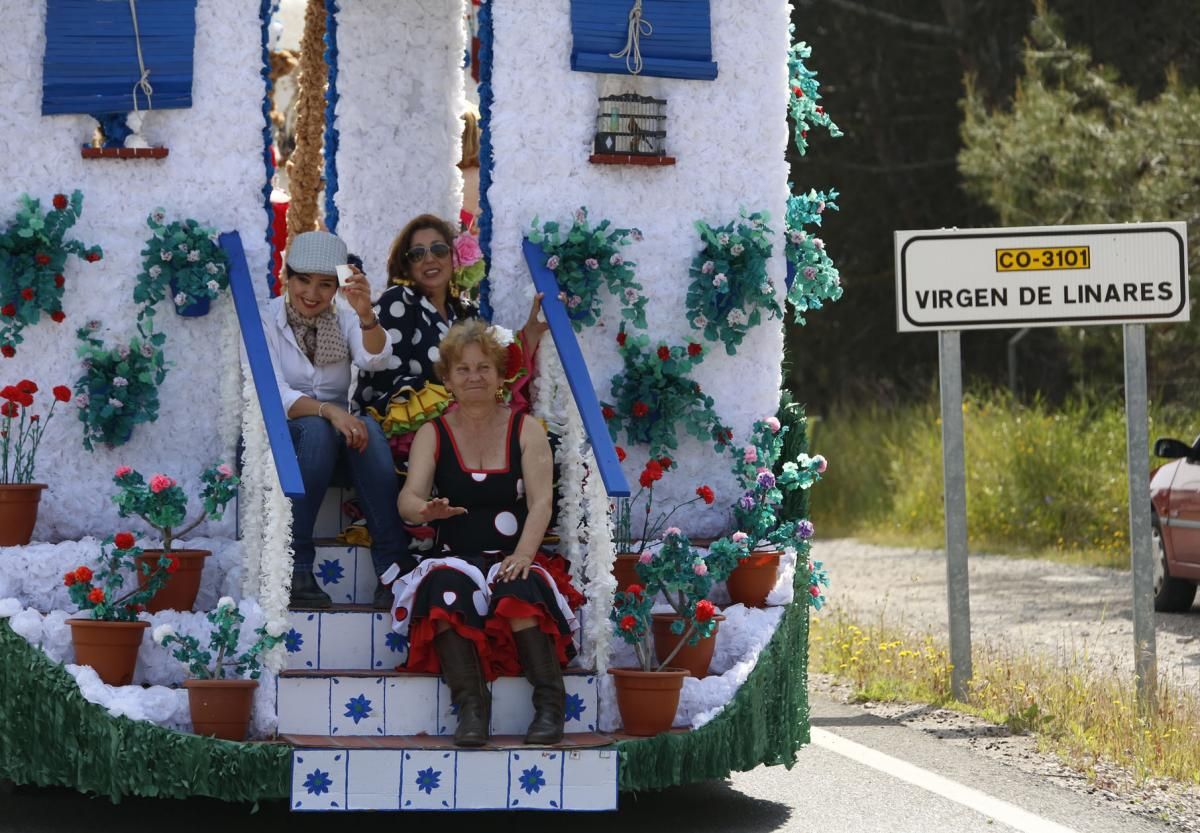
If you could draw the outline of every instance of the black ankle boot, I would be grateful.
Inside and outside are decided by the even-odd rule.
[[[332,599],[320,589],[313,574],[309,571],[302,571],[293,574],[289,606],[296,608],[330,608]]]
[[[478,747],[486,744],[489,736],[490,706],[490,694],[483,676],[478,654],[473,643],[452,630],[446,630],[434,637],[434,647],[439,659],[443,676],[451,691],[452,701],[457,707],[458,724],[454,736],[454,745],[464,747]]]
[[[513,632],[519,657],[527,679],[533,686],[532,700],[535,710],[535,714],[524,739],[525,744],[548,745],[557,743],[562,740],[565,714],[565,690],[561,668],[555,648],[550,638],[535,626]]]
[[[394,596],[390,586],[385,584],[381,581],[376,588],[373,599],[372,608],[378,610],[390,610],[393,604]]]

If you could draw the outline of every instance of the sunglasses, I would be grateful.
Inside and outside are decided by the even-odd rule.
[[[447,256],[451,253],[451,248],[447,243],[437,242],[429,246],[416,246],[408,250],[405,255],[409,262],[413,263],[417,263],[423,260],[427,254],[431,254],[437,258],[443,258]]]

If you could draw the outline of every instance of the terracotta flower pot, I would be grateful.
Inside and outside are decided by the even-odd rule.
[[[152,613],[170,609],[181,611],[191,611],[200,586],[205,559],[212,554],[208,550],[180,550],[176,549],[171,551],[171,556],[177,560],[177,567],[175,572],[168,575],[167,583],[150,600],[147,605],[147,610]],[[139,586],[145,586],[149,577],[142,574],[140,565],[147,562],[153,570],[162,554],[163,550],[146,550],[135,559],[139,566],[138,571]]]
[[[145,629],[149,627],[149,623],[144,621],[124,622],[97,621],[90,619],[68,619],[75,651],[75,663],[91,666],[105,683],[115,686],[127,685],[131,683]]]
[[[0,485],[0,546],[23,546],[30,542],[36,522],[41,493],[48,485],[39,483],[9,484]]]
[[[630,584],[638,584],[641,580],[636,570],[639,554],[633,553],[618,553],[613,564],[612,573],[617,582],[617,591],[624,591]]]
[[[243,741],[247,733],[254,693],[259,681],[242,679],[190,679],[183,683],[188,692],[194,734],[235,741]]]
[[[668,668],[658,672],[626,668],[610,668],[607,673],[613,675],[617,693],[618,707],[625,733],[637,736],[652,736],[670,730],[677,709],[684,678],[688,675],[686,670],[675,668]]]
[[[707,676],[714,652],[717,632],[720,624],[709,637],[701,638],[696,645],[683,645],[670,661],[672,666],[685,669],[691,677],[702,678]],[[671,631],[672,624],[682,618],[675,614],[652,614],[652,630],[658,663],[663,663],[683,638],[683,634],[676,634]],[[715,619],[718,623],[724,620],[724,616],[716,615]]]
[[[741,559],[727,580],[727,588],[732,602],[742,604],[747,607],[765,607],[766,597],[775,586],[777,579],[780,553],[775,551],[751,552],[748,557]]]

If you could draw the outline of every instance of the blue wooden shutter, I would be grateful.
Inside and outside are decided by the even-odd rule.
[[[46,34],[42,110],[43,115],[75,113],[93,114],[124,113],[134,111],[134,88],[141,74],[129,0],[47,0]],[[140,0],[136,2],[142,54],[154,95],[149,103],[139,89],[137,110],[191,107],[196,0]]]
[[[654,27],[652,34],[642,36],[640,42],[644,66],[641,75],[703,80],[716,79],[717,63],[712,60],[710,0],[643,0],[643,19]],[[571,7],[573,42],[571,68],[578,71],[629,74],[625,59],[609,57],[625,48],[633,0],[572,0]]]

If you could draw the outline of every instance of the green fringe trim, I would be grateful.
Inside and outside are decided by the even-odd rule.
[[[284,744],[237,743],[179,733],[148,722],[111,717],[103,708],[84,699],[73,677],[11,629],[7,620],[0,620],[0,777],[19,784],[68,786],[85,793],[108,796],[114,803],[126,796],[177,798],[206,796],[232,802],[251,802],[267,799],[284,799],[290,795],[291,747]]]

